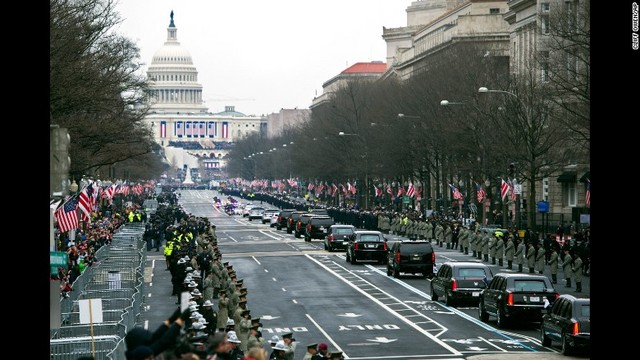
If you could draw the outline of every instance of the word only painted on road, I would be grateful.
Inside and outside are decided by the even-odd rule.
[[[308,329],[305,327],[294,327],[288,328],[290,327],[286,327],[282,328],[263,328],[262,330],[263,332],[267,332],[271,334],[278,333],[300,332],[308,332]]]
[[[340,331],[363,330],[396,330],[400,329],[399,326],[392,324],[385,324],[383,325],[340,325],[338,329]]]

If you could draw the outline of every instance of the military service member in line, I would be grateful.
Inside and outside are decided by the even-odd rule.
[[[576,286],[576,292],[580,292],[582,291],[581,282],[582,284],[583,268],[583,262],[581,258],[578,253],[574,253],[573,256],[573,262],[572,271]]]
[[[503,266],[504,250],[505,243],[504,242],[504,236],[502,232],[497,232],[495,249],[496,253],[496,256],[498,260],[498,265],[502,267]]]
[[[518,272],[523,272],[523,266],[525,259],[525,246],[522,239],[520,238],[516,238],[517,248],[516,246],[515,257],[516,262],[518,265]]]
[[[296,346],[295,340],[292,333],[287,333],[282,335],[282,338],[285,345],[284,358],[287,360],[294,360],[294,358]]]
[[[535,270],[540,274],[544,274],[545,258],[545,253],[544,249],[543,249],[540,241],[539,240],[536,244]]]
[[[490,241],[492,237],[490,233],[486,232],[482,238],[482,252],[483,258],[485,262],[489,262],[489,247]]]
[[[462,227],[460,230],[459,234],[460,246],[460,252],[468,255],[469,253],[469,245],[470,231]]]
[[[566,287],[569,288],[571,287],[571,278],[573,274],[572,268],[572,264],[573,260],[569,252],[569,250],[564,250],[565,255],[564,258],[562,266],[566,282]]]
[[[435,238],[440,247],[443,247],[444,237],[444,229],[442,223],[438,222],[435,228]]]
[[[446,248],[449,249],[451,249],[452,241],[452,228],[450,224],[446,223],[444,225],[444,240],[446,244]]]
[[[535,248],[531,242],[530,242],[527,248],[527,253],[526,255],[528,267],[529,269],[529,273],[535,273],[535,257],[536,253]]]
[[[557,252],[555,247],[551,247],[551,252],[549,258],[549,263],[552,280],[552,284],[557,284],[557,277],[558,267],[559,255]]]
[[[496,265],[496,239],[495,233],[494,236],[490,236],[489,239],[488,248],[489,256],[491,257],[491,261],[493,265]]]
[[[505,249],[505,257],[507,261],[507,267],[508,269],[512,269],[515,251],[515,246],[513,240],[513,236],[509,234],[507,241]]]

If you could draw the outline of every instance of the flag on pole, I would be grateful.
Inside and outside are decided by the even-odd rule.
[[[387,194],[392,195],[393,195],[392,189],[390,184],[387,184],[386,190]]]
[[[72,196],[61,206],[54,212],[54,217],[58,223],[58,227],[61,232],[66,232],[78,228],[78,218],[77,214],[78,202],[76,197]]]
[[[374,186],[375,193],[375,197],[380,197],[384,194],[383,193],[382,189],[381,189],[376,186]]]
[[[334,196],[335,196],[338,190],[338,186],[333,183],[332,184],[332,188],[333,190],[331,195]]]
[[[459,190],[452,184],[449,184],[450,187],[453,193],[453,198],[457,200],[463,199],[463,197]]]
[[[590,179],[586,179],[587,183],[586,188],[585,198],[586,206],[590,206]]]
[[[504,201],[504,199],[506,196],[510,188],[509,184],[503,179],[502,178],[501,187],[501,200]]]
[[[515,202],[517,198],[517,196],[515,192],[515,186],[512,179],[511,181],[510,179],[510,192],[511,190],[510,196],[511,200]]]
[[[78,199],[78,206],[81,212],[82,221],[88,224],[90,223],[92,207],[93,191],[92,184],[87,185],[80,193]]]
[[[407,190],[407,196],[412,197],[414,197],[415,193],[415,188],[413,184],[411,183],[410,183]]]
[[[482,202],[486,196],[486,193],[480,184],[476,183],[477,197],[478,203],[482,203]]]
[[[404,190],[402,186],[403,185],[399,185],[398,187],[398,191],[396,197],[401,197],[403,194],[403,190]]]

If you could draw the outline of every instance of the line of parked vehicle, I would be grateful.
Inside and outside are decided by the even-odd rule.
[[[540,339],[543,346],[549,346],[554,342],[560,343],[563,354],[572,354],[576,348],[590,348],[590,300],[566,295],[559,295],[548,277],[539,274],[505,273],[493,274],[492,269],[482,262],[468,261],[449,261],[441,264],[435,273],[436,255],[430,242],[422,240],[406,240],[393,242],[390,247],[384,234],[378,231],[358,230],[352,225],[335,224],[324,209],[315,208],[308,212],[291,209],[270,209],[247,203],[241,213],[250,221],[259,219],[264,223],[309,242],[313,239],[323,239],[324,250],[331,251],[346,251],[346,261],[354,265],[361,261],[374,261],[387,266],[387,275],[399,278],[401,274],[419,274],[424,278],[430,278],[431,299],[436,301],[440,300],[449,306],[464,304],[478,306],[478,316],[484,323],[494,316],[499,328],[526,322],[541,322],[541,332]]]

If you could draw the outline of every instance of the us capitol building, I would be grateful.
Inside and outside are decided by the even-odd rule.
[[[202,85],[198,83],[198,73],[193,63],[191,55],[177,40],[177,29],[174,23],[172,10],[170,23],[167,29],[167,39],[163,46],[156,51],[146,74],[150,84],[149,90],[150,108],[145,120],[151,127],[155,141],[161,145],[170,164],[181,169],[185,164],[190,168],[200,168],[204,170],[218,170],[225,167],[225,157],[233,145],[234,141],[254,132],[259,132],[266,124],[266,119],[255,116],[248,116],[235,110],[235,106],[226,106],[224,111],[217,113],[211,113],[202,101]]]

